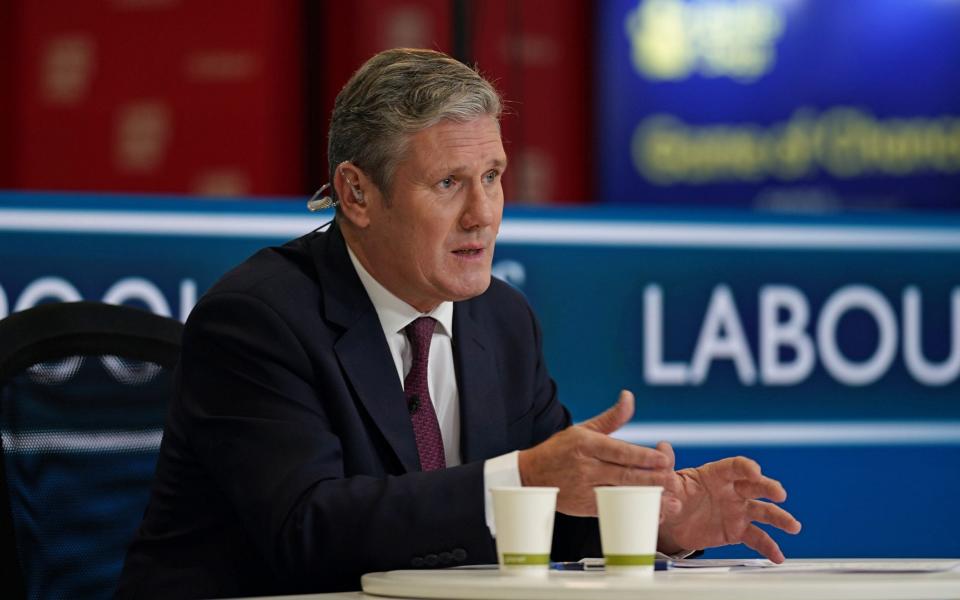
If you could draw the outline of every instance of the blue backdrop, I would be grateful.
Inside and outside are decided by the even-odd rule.
[[[610,0],[598,4],[596,66],[598,95],[599,197],[606,202],[753,206],[774,209],[831,211],[840,208],[960,208],[960,3],[936,0]]]
[[[681,465],[693,465],[732,454],[752,455],[791,492],[786,505],[805,523],[798,537],[777,536],[791,556],[960,556],[960,410],[960,216],[762,217],[736,212],[649,212],[610,208],[590,210],[508,210],[498,242],[494,273],[525,292],[544,324],[546,357],[564,402],[582,420],[610,405],[620,388],[632,388],[638,395],[637,417],[619,435],[645,445],[662,438],[674,440]],[[85,298],[135,304],[184,319],[200,294],[226,270],[256,250],[305,233],[328,220],[288,203],[230,203],[184,199],[0,194],[0,316],[45,301]],[[745,555],[742,547],[713,551],[714,556]]]

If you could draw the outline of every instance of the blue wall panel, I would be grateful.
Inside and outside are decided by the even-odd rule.
[[[564,210],[509,210],[500,232],[494,273],[524,291],[543,323],[546,357],[564,402],[580,420],[611,405],[619,388],[632,388],[639,398],[636,418],[617,435],[645,445],[664,438],[675,442],[680,465],[688,466],[738,453],[758,459],[767,473],[783,481],[790,495],[787,505],[806,525],[800,537],[778,536],[790,556],[959,556],[960,512],[955,510],[960,480],[960,216],[763,217],[737,212],[652,212],[612,209]],[[0,194],[0,316],[38,302],[77,297],[120,301],[185,318],[197,297],[224,272],[257,249],[304,234],[328,220],[286,203],[231,203],[166,199]],[[717,556],[746,555],[742,547],[713,551]]]

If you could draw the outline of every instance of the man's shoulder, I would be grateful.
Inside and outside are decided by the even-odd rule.
[[[495,324],[514,325],[521,322],[531,322],[533,318],[533,312],[526,298],[519,290],[507,283],[492,276],[490,285],[485,292],[471,299],[458,303],[477,321],[487,324]]]
[[[211,286],[201,299],[200,303],[219,297],[229,295],[241,295],[255,298],[276,308],[286,305],[300,305],[304,303],[315,302],[320,294],[320,281],[311,248],[316,244],[318,233],[311,233],[278,246],[263,248],[230,270]]]
[[[481,303],[487,302],[500,303],[519,308],[528,306],[526,298],[518,289],[511,285],[496,277],[491,277],[491,281],[489,286],[485,292],[474,298],[467,301],[470,302],[475,301]]]

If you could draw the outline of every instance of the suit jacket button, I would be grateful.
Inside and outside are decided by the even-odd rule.
[[[424,559],[421,557],[414,557],[411,561],[411,565],[415,568],[419,568],[424,566]]]
[[[450,552],[441,552],[439,555],[439,560],[441,564],[446,565],[451,564],[453,557]]]
[[[439,557],[435,554],[427,554],[424,558],[424,564],[429,567],[435,567],[439,562]]]
[[[452,551],[452,559],[458,562],[463,562],[467,556],[467,552],[461,548],[457,548]]]

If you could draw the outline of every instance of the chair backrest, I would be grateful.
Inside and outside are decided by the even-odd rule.
[[[11,315],[0,321],[0,545],[0,579],[4,597],[51,598],[91,598],[112,597],[127,548],[143,516],[156,463],[168,400],[172,390],[172,373],[179,355],[182,323],[135,308],[88,302],[46,304]]]

